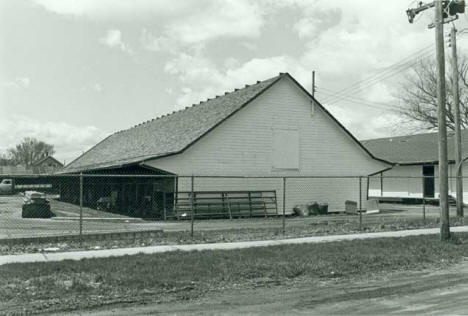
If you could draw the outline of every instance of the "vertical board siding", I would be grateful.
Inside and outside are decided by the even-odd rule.
[[[312,116],[310,99],[289,79],[283,78],[262,95],[221,124],[181,154],[148,161],[147,165],[181,175],[233,175],[252,176],[256,175],[269,176],[325,175],[334,176],[364,176],[387,168],[390,166],[371,158],[343,129],[317,106]],[[304,183],[294,180],[288,188],[287,208],[290,212],[294,205],[311,201],[326,202],[333,203],[333,208],[344,210],[344,201],[348,199],[358,201],[358,180],[340,179],[327,180],[307,179]],[[274,129],[299,130],[300,148],[299,170],[274,170],[272,161]],[[239,187],[243,189],[253,187],[257,190],[267,190],[276,188],[279,201],[282,194],[280,180],[274,179],[271,183],[263,181],[249,182],[244,179],[223,179],[206,183],[206,188],[224,190],[229,187]],[[183,190],[184,184],[180,181],[178,190]],[[367,194],[365,180],[363,180],[363,189]]]

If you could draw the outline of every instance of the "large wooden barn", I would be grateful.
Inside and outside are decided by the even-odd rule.
[[[113,134],[103,140],[65,167],[63,173],[95,173],[132,174],[150,173],[174,176],[160,179],[134,178],[95,178],[85,179],[85,202],[90,203],[104,196],[112,196],[122,210],[128,209],[139,216],[138,209],[143,209],[153,217],[163,217],[174,212],[176,202],[182,193],[191,191],[191,178],[182,176],[219,176],[216,178],[195,178],[194,191],[202,193],[233,192],[248,192],[249,199],[260,194],[273,194],[280,212],[283,204],[283,179],[262,177],[294,176],[287,180],[286,189],[286,210],[289,214],[295,205],[312,201],[329,204],[329,211],[343,211],[346,200],[359,201],[359,181],[355,178],[301,178],[297,176],[368,176],[388,169],[391,165],[385,160],[376,158],[288,73],[281,73],[277,76],[224,94],[200,103]],[[365,179],[361,184],[364,198],[367,193]],[[230,196],[221,194],[223,201]],[[246,176],[256,176],[259,178],[240,178]],[[77,195],[69,192],[70,198]]]

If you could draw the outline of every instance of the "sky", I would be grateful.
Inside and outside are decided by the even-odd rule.
[[[391,136],[405,131],[399,127],[400,118],[393,109],[397,106],[395,96],[407,67],[400,67],[399,72],[390,77],[388,68],[410,56],[420,56],[422,49],[434,46],[434,32],[426,26],[433,21],[432,10],[427,10],[412,24],[408,23],[405,10],[416,5],[416,1],[394,0],[387,2],[370,0],[144,0],[0,0],[0,154],[19,142],[23,137],[32,136],[55,145],[57,159],[67,163],[111,133],[240,87],[275,76],[280,72],[288,72],[307,89],[311,90],[311,71],[316,71],[317,99],[347,128],[359,139]],[[461,29],[467,26],[468,18],[464,15],[454,24]],[[460,51],[466,49],[467,36],[459,40]]]

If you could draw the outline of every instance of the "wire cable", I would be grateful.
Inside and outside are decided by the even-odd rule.
[[[337,92],[337,97],[342,94],[346,94],[350,90],[352,90],[360,85],[370,82],[372,82],[381,77],[407,66],[408,62],[412,63],[415,59],[419,59],[423,56],[427,55],[429,53],[433,50],[432,44],[416,52],[394,64],[386,68],[380,72],[358,81],[353,84],[352,85]]]
[[[358,81],[350,86],[335,93],[333,97],[327,99],[326,101],[330,103],[331,102],[333,103],[340,100],[341,98],[346,97],[360,91],[364,90],[364,89],[381,82],[397,75],[408,70],[410,66],[414,65],[415,62],[420,59],[431,56],[435,52],[431,49],[424,52],[411,60],[406,61],[405,63],[401,63],[385,71],[380,72],[363,80]]]

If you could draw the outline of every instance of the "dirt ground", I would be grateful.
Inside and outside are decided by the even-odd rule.
[[[446,269],[400,272],[384,275],[378,275],[365,279],[343,280],[338,278],[332,281],[312,280],[303,280],[292,284],[279,286],[265,284],[259,287],[247,289],[218,291],[214,293],[207,293],[198,299],[186,302],[139,305],[108,306],[97,310],[74,312],[64,315],[92,315],[96,316],[109,315],[241,315],[400,315],[466,315],[468,308],[468,259],[461,263]]]

